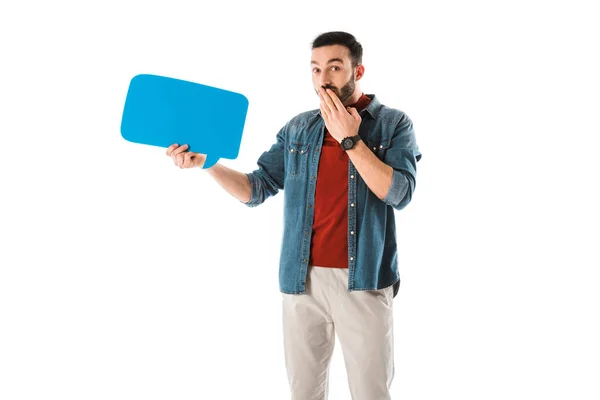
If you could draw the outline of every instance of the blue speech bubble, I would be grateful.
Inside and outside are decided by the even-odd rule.
[[[241,94],[205,85],[167,77],[145,74],[140,74],[132,78],[126,98],[121,125],[121,136],[130,142],[165,147],[175,143],[190,145],[188,150],[207,155],[203,168],[210,168],[221,158],[235,159],[238,155],[248,107],[248,99]]]

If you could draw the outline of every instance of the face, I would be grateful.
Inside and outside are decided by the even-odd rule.
[[[311,63],[313,87],[318,96],[319,87],[329,88],[334,91],[343,104],[353,94],[356,88],[356,74],[358,67],[352,69],[352,65],[348,48],[340,45],[318,47],[312,51]]]

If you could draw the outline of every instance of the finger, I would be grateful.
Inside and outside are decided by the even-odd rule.
[[[325,102],[321,102],[320,104],[320,108],[323,118],[323,119],[328,120],[329,116],[326,109],[328,107],[323,103]]]
[[[327,107],[328,111],[331,113],[335,112],[337,109],[328,93],[324,88],[320,88],[320,90],[322,94],[322,97],[321,95],[323,101]]]
[[[176,143],[169,146],[166,151],[166,155],[169,156],[170,156],[173,151],[174,150],[178,147],[178,143],[177,145]]]
[[[335,93],[335,92],[330,89],[327,89],[326,91],[327,93],[331,99],[331,100],[338,110],[341,110],[345,108],[341,101],[340,100]]]
[[[179,162],[180,156],[179,154],[172,154],[171,157],[173,161],[176,166],[179,166]]]
[[[344,109],[345,107],[340,103],[339,99],[335,93],[332,89],[325,89],[325,99],[328,100],[327,104],[328,104],[332,111],[340,111]],[[337,104],[335,100],[339,100],[337,102]]]
[[[190,147],[186,144],[185,144],[181,146],[172,151],[171,155],[176,155],[181,153],[187,150]]]
[[[361,118],[356,108],[352,107],[347,107],[347,109],[351,115],[355,118],[356,121],[361,120]]]
[[[184,161],[185,153],[180,153],[175,156],[176,158],[176,165],[182,168]]]

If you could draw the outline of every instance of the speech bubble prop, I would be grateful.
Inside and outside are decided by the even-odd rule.
[[[125,103],[121,125],[121,136],[130,142],[165,147],[175,143],[189,145],[189,151],[200,153],[207,155],[203,168],[210,168],[221,158],[235,159],[238,155],[248,107],[248,99],[242,94],[192,82],[156,75],[142,74],[134,76],[130,83]]]

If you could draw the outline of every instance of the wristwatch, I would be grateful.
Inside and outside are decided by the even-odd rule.
[[[343,139],[340,143],[342,147],[345,151],[352,149],[354,146],[361,138],[358,134],[354,136],[350,136]]]

